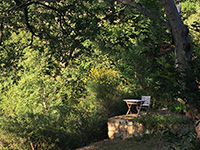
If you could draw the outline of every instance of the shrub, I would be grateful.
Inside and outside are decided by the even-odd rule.
[[[87,88],[90,95],[94,97],[100,105],[105,113],[109,115],[107,116],[111,116],[116,115],[116,112],[120,113],[121,112],[118,106],[123,106],[122,101],[121,95],[120,91],[121,91],[123,86],[121,82],[120,84],[120,77],[118,72],[110,68],[106,67],[92,67],[90,71],[89,77],[86,79],[85,80],[86,84],[87,82]]]
[[[167,149],[176,149],[185,150],[189,149],[194,150],[196,149],[196,135],[193,123],[193,121],[187,118],[180,115],[171,114],[163,115],[153,113],[149,113],[151,114],[140,116],[142,117],[135,119],[139,122],[143,124],[146,129],[150,129],[155,134],[162,134],[162,138],[166,141],[167,145],[166,144]]]

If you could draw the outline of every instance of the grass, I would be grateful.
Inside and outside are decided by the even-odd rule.
[[[163,149],[162,150],[166,149],[166,144],[164,140],[163,140],[161,135],[146,135],[143,137],[136,137],[124,140],[120,139],[111,140],[107,139],[106,140],[97,142],[85,147],[77,149],[75,150],[159,150]]]

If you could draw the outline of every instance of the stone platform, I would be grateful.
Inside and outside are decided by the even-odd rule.
[[[150,131],[144,128],[142,124],[135,121],[136,115],[132,114],[134,115],[128,116],[124,115],[118,116],[113,117],[108,119],[108,137],[111,139],[121,138],[122,139],[131,138],[133,136],[143,136],[143,134],[147,134],[151,132]]]

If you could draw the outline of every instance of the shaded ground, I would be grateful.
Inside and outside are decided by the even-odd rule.
[[[144,135],[143,137],[133,137],[129,139],[124,140],[122,139],[115,139],[113,140],[109,139],[105,139],[105,140],[93,143],[85,147],[79,148],[75,150],[166,150],[171,149],[169,146],[177,141],[174,138],[172,135],[171,140],[172,140],[170,143],[172,144],[167,143],[170,141],[167,141],[162,134],[162,132],[160,132],[160,133]],[[161,115],[165,115],[170,113],[171,112],[166,109],[162,109],[162,110],[155,111],[154,113]],[[182,147],[187,147],[190,149],[190,146],[184,145],[184,143],[181,143]],[[186,140],[188,139],[183,140],[185,141]],[[187,141],[186,141],[186,145],[187,143]],[[188,135],[190,135],[189,133]],[[187,136],[186,134],[185,136]],[[184,136],[183,137],[184,139]]]
[[[119,139],[113,140],[105,139],[104,141],[100,141],[95,143],[92,143],[91,145],[81,148],[75,149],[78,150],[162,150],[166,149],[165,144],[165,143],[161,137],[161,135],[145,135],[145,136],[141,138],[142,137],[136,137],[129,139],[123,140]]]

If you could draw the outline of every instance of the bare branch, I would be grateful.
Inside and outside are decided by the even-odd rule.
[[[3,35],[3,18],[1,19],[0,32],[0,46],[1,46]]]
[[[36,35],[33,30],[29,22],[28,11],[28,9],[26,7],[24,10],[25,20],[25,22],[27,27],[33,35]]]

